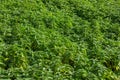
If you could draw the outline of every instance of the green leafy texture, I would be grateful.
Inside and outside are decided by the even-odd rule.
[[[1,0],[0,3],[0,79],[2,80],[6,79],[15,80],[13,79],[22,80],[79,80],[119,80],[120,78],[120,20],[120,0],[15,0]]]

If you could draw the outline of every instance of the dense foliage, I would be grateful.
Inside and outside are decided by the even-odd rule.
[[[17,79],[18,80],[120,80],[120,0],[0,0],[0,80],[8,79],[13,80]]]

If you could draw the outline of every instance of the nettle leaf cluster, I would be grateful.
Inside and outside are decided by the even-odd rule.
[[[120,0],[15,0],[1,0],[0,3],[0,79],[21,80],[25,79],[26,80],[119,80],[120,78],[120,20]]]

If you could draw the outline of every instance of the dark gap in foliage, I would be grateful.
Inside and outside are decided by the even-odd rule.
[[[111,23],[120,23],[120,17],[118,16],[112,15],[108,15],[110,16],[103,17],[103,19],[108,18],[111,20]]]
[[[13,36],[5,36],[4,38],[4,42],[8,44],[13,44],[15,40],[15,37]]]
[[[69,55],[65,56],[65,53],[62,58],[62,63],[64,64],[68,64],[73,67],[74,67],[74,61],[71,59],[70,59]]]
[[[33,51],[39,51],[40,50],[40,46],[36,40],[34,40],[31,42],[31,46],[30,46]]]
[[[97,19],[98,17],[98,16],[94,14],[94,11],[86,10],[74,10],[74,12],[76,15],[84,20],[86,20],[90,22],[92,19]]]
[[[9,78],[12,80],[16,80],[18,78],[14,75]]]
[[[106,60],[103,64],[109,69],[111,69],[114,73],[116,70],[116,66],[115,62],[111,59],[110,60]]]

